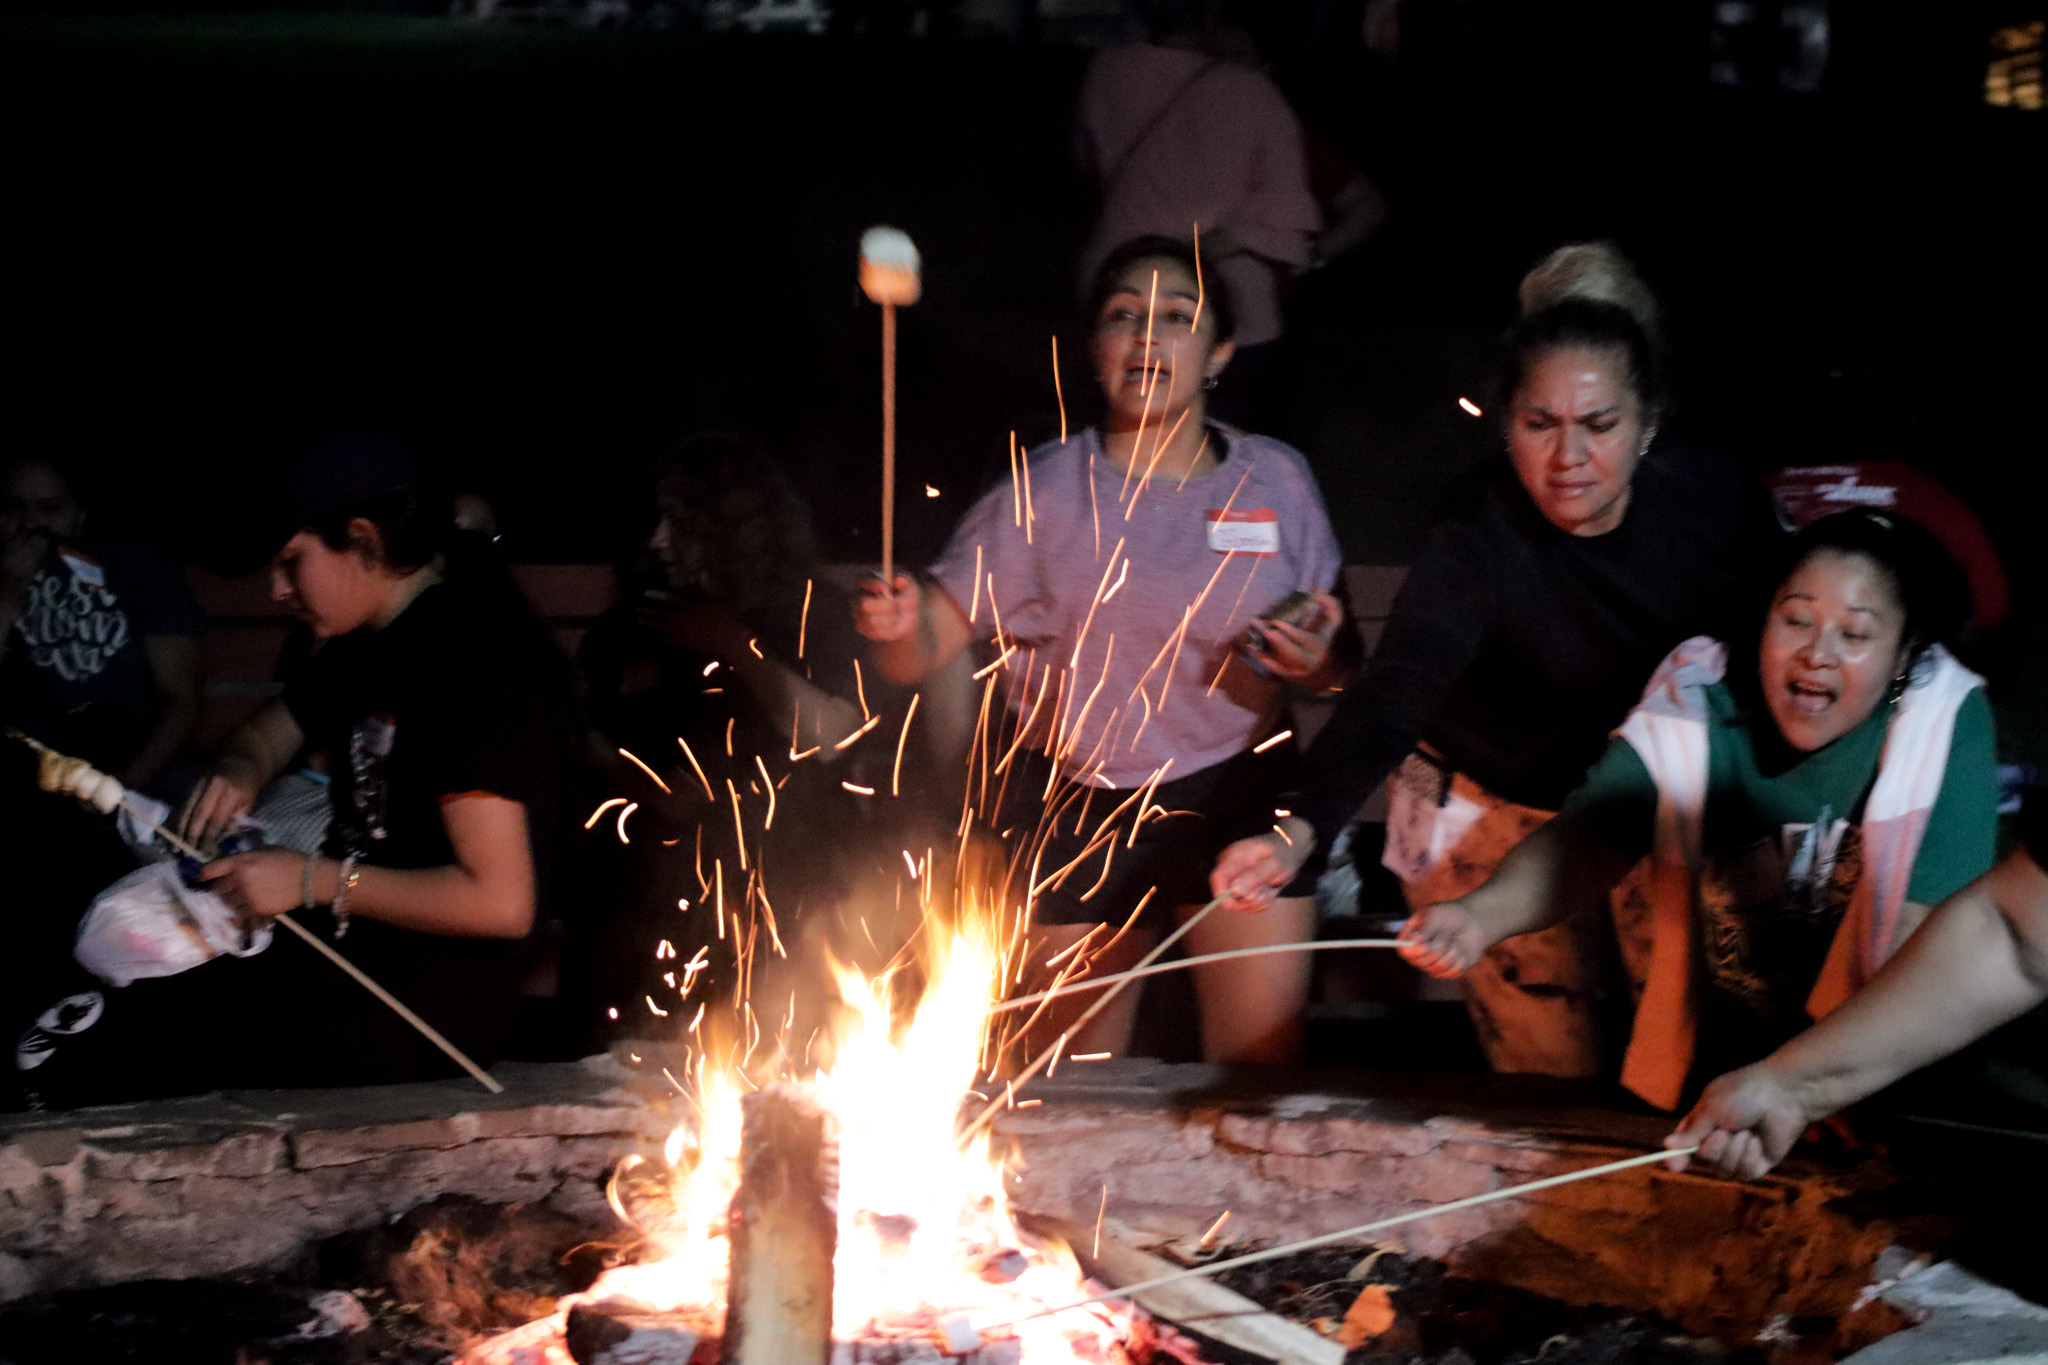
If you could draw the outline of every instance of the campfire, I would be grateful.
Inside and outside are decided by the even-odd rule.
[[[813,1072],[695,1049],[691,1074],[673,1080],[693,1115],[670,1135],[660,1163],[629,1160],[612,1186],[615,1209],[643,1235],[641,1258],[611,1270],[554,1315],[472,1350],[471,1365],[538,1365],[599,1358],[644,1361],[729,1360],[797,1365],[828,1342],[833,1361],[1101,1362],[1116,1359],[1133,1326],[1129,1312],[1103,1303],[1066,1307],[1093,1293],[1064,1243],[1020,1229],[1006,1198],[1006,1167],[985,1130],[962,1124],[963,1108],[985,1102],[993,1064],[992,1008],[999,997],[1007,937],[997,916],[968,908],[946,925],[935,914],[896,966],[871,975],[837,962],[829,967],[840,1005]],[[756,1039],[753,1054],[792,1046],[790,1039]]]

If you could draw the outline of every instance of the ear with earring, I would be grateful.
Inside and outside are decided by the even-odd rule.
[[[1212,373],[1204,376],[1200,386],[1206,391],[1213,391],[1219,386],[1220,374]]]
[[[1886,693],[1886,705],[1897,708],[1910,685],[1915,660],[1909,655],[1889,684]]]

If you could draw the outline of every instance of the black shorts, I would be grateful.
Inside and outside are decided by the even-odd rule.
[[[1073,867],[1038,893],[1032,918],[1038,924],[1122,924],[1150,890],[1141,924],[1154,927],[1171,923],[1176,907],[1206,903],[1211,897],[1209,878],[1217,857],[1231,842],[1274,828],[1276,799],[1293,784],[1300,757],[1293,740],[1284,741],[1263,753],[1244,752],[1200,771],[1161,784],[1143,804],[1167,811],[1143,823],[1133,844],[1129,833],[1139,802],[1115,819],[1121,835],[1083,856],[1105,818],[1135,794],[1134,789],[1099,789],[1076,795],[1062,806],[1061,818],[1036,849],[1026,846],[1045,816],[1039,797],[1046,787],[1050,760],[1037,754],[1010,783],[1002,826],[1010,831],[1012,855],[1037,860],[1036,880],[1046,883],[1070,863]],[[1064,782],[1055,789],[1055,798],[1074,789]]]

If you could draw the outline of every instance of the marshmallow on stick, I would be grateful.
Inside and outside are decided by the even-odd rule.
[[[893,227],[878,226],[865,231],[860,242],[860,284],[865,294],[876,304],[906,306],[917,303],[921,293],[920,258],[917,248],[907,234]]]
[[[40,755],[38,781],[40,788],[47,792],[72,796],[102,814],[111,814],[120,806],[126,793],[122,784],[114,777],[98,770],[83,760],[63,754],[28,740]]]
[[[921,293],[920,256],[908,235],[893,227],[877,226],[864,233],[861,240],[860,283],[867,296],[882,307],[882,399],[883,441],[881,556],[881,577],[885,593],[893,588],[893,515],[895,472],[895,376],[896,342],[895,308],[916,303]]]

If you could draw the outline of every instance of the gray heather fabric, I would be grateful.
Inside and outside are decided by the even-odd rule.
[[[1215,472],[1177,488],[1166,480],[1125,479],[1108,461],[1092,428],[1029,453],[1029,527],[1022,526],[1026,489],[1006,479],[965,515],[931,573],[989,639],[999,626],[1017,648],[1000,675],[1007,705],[1025,715],[1043,693],[1035,730],[1059,737],[1065,773],[1103,788],[1137,788],[1171,759],[1167,779],[1185,777],[1242,751],[1266,735],[1283,702],[1281,684],[1260,674],[1232,649],[1247,623],[1293,591],[1331,588],[1342,561],[1312,474],[1297,450],[1270,438],[1212,428],[1211,439],[1226,443],[1228,456]],[[1222,510],[1246,520],[1224,523],[1223,537],[1256,549],[1218,550],[1215,517]],[[1191,606],[1184,641],[1175,639]]]

